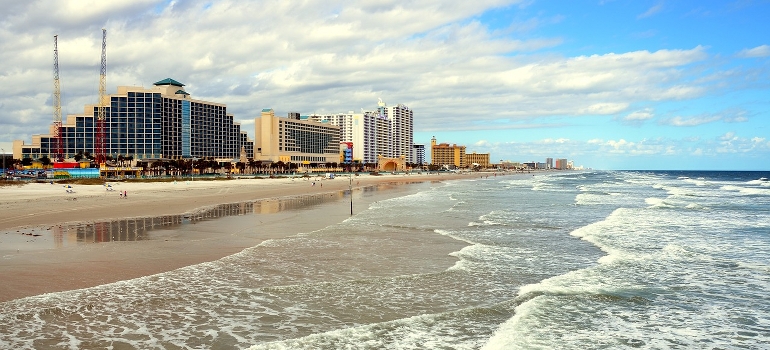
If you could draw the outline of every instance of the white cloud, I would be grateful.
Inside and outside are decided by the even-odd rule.
[[[638,15],[637,17],[638,19],[645,18],[649,17],[659,12],[663,9],[663,5],[660,3],[653,6],[643,13]]]
[[[278,114],[346,111],[374,108],[379,96],[390,104],[405,103],[415,110],[415,131],[465,131],[543,129],[555,130],[569,125],[582,125],[578,118],[612,118],[625,123],[640,123],[663,116],[659,109],[643,108],[654,103],[698,98],[745,76],[743,70],[725,71],[715,67],[706,47],[618,52],[588,48],[585,55],[559,56],[555,50],[573,38],[540,34],[539,29],[572,17],[538,13],[535,18],[522,15],[494,30],[481,21],[481,15],[490,10],[528,5],[528,1],[486,0],[467,2],[422,1],[406,4],[400,1],[207,1],[200,0],[180,1],[149,0],[108,2],[39,0],[32,2],[4,1],[0,30],[0,62],[5,67],[0,77],[0,140],[31,139],[31,134],[46,133],[52,118],[52,35],[59,34],[62,98],[64,113],[82,113],[84,105],[97,99],[101,28],[107,28],[108,93],[114,93],[117,85],[149,85],[168,76],[184,83],[193,98],[223,103],[248,132],[253,134],[253,119],[261,108],[274,108]],[[613,136],[618,141],[608,141],[610,134],[586,135],[587,142],[553,133],[553,138],[519,145],[523,154],[542,155],[545,143],[553,153],[570,154],[610,151],[632,154],[669,154],[681,148],[667,148],[652,141],[633,141],[624,135]],[[677,117],[666,120],[674,125],[700,125],[708,121],[746,122],[750,114],[729,111],[711,115]],[[484,138],[475,147],[504,147]],[[648,17],[665,9],[659,4],[646,11]],[[753,56],[767,49],[764,45],[749,50]]]
[[[550,139],[546,139],[542,140],[542,143],[545,144],[563,144],[568,142],[571,140],[564,138],[552,139],[548,138]]]
[[[641,110],[635,111],[629,114],[622,119],[623,121],[631,123],[638,123],[654,118],[654,112],[652,108],[646,108]]]
[[[492,0],[468,2],[418,2],[407,7],[398,2],[316,3],[229,1],[206,2],[194,1],[167,3],[159,1],[121,2],[116,8],[95,4],[67,22],[28,22],[45,7],[57,8],[53,2],[41,1],[16,10],[19,16],[9,16],[9,26],[0,29],[0,39],[25,36],[22,46],[18,40],[0,40],[0,62],[9,67],[25,67],[0,76],[0,102],[41,93],[50,95],[52,25],[63,25],[59,43],[64,112],[79,113],[85,104],[95,101],[102,27],[107,28],[108,92],[114,92],[117,85],[149,85],[168,76],[189,85],[185,89],[195,98],[224,103],[238,121],[249,121],[260,108],[272,107],[280,114],[292,110],[304,112],[334,112],[372,108],[379,96],[389,103],[405,103],[417,111],[416,126],[419,130],[479,129],[495,120],[509,120],[509,126],[495,124],[495,128],[520,128],[520,122],[543,116],[611,115],[627,110],[629,106],[640,101],[690,98],[703,93],[703,88],[683,80],[682,68],[708,57],[703,47],[681,50],[640,51],[572,57],[552,57],[509,55],[559,45],[561,38],[535,37],[527,40],[492,35],[490,30],[471,16],[517,1]],[[40,114],[31,133],[45,132],[50,115]],[[78,9],[71,3],[47,19],[52,21]],[[13,107],[0,111],[0,120],[13,122]],[[467,118],[466,109],[472,105],[475,118]],[[29,134],[16,134],[14,138],[30,139]]]
[[[660,124],[665,125],[685,127],[692,127],[706,124],[720,121],[727,123],[740,123],[748,121],[747,113],[744,109],[738,108],[732,108],[714,113],[706,113],[694,116],[677,116],[672,118],[668,118],[660,121]]]
[[[734,132],[727,132],[720,137],[720,140],[730,142],[728,141],[733,141],[738,140],[738,138],[735,134]]]
[[[734,132],[730,131],[719,137],[718,144],[715,149],[715,152],[721,154],[746,154],[753,152],[761,154],[765,154],[770,151],[770,143],[765,143],[765,138],[756,136],[749,138],[740,137]]]
[[[745,49],[741,51],[737,54],[738,57],[749,58],[755,58],[766,57],[770,56],[770,45],[762,45],[749,49]]]
[[[719,116],[707,115],[709,116],[704,116],[686,117],[678,116],[661,121],[661,124],[674,126],[685,127],[691,127],[705,124],[710,123],[723,119]]]
[[[617,150],[629,147],[635,145],[631,142],[629,142],[623,139],[617,140],[619,141],[611,140],[607,141],[606,144]]]

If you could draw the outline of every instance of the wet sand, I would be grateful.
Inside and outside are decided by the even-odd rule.
[[[74,186],[66,188],[58,184],[29,184],[19,187],[0,187],[0,280],[0,301],[52,292],[84,288],[159,273],[194,264],[215,260],[256,245],[265,240],[285,237],[326,227],[349,217],[350,205],[342,193],[352,185],[349,179],[339,177],[335,179],[244,179],[228,181],[178,181],[174,183],[114,183],[109,191],[103,186]],[[403,195],[415,189],[410,183],[430,183],[444,180],[477,178],[479,174],[443,175],[398,175],[353,177],[353,211],[365,210],[372,201]],[[252,220],[239,220],[238,215],[258,213],[260,226],[255,230]],[[128,192],[126,199],[118,195],[122,191]],[[139,231],[145,232],[142,237],[136,236]],[[215,218],[228,216],[226,221]]]

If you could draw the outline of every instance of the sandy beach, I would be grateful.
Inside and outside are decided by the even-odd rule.
[[[98,185],[74,185],[70,187],[55,183],[34,183],[0,188],[0,268],[0,302],[38,294],[83,288],[154,274],[202,262],[212,261],[256,245],[262,241],[320,229],[349,217],[349,203],[342,201],[340,193],[352,186],[349,177],[319,178],[238,179],[229,181],[177,181],[173,183],[110,183],[110,187]],[[410,183],[428,183],[453,179],[470,179],[493,174],[365,175],[353,177],[354,211],[363,210],[373,201],[400,195],[407,191]],[[217,217],[241,210],[264,214],[258,233],[233,219],[225,228],[201,216]],[[191,220],[197,225],[192,232],[187,228],[184,235],[179,234],[177,224]],[[135,237],[136,232],[153,232],[147,237]],[[373,188],[378,189],[364,196],[355,194]],[[284,210],[303,207],[302,211]]]

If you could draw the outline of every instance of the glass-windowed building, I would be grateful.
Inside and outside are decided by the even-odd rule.
[[[151,89],[126,86],[118,87],[117,94],[107,96],[109,104],[105,106],[104,141],[105,156],[131,156],[136,160],[193,158],[212,158],[222,161],[238,160],[243,149],[247,158],[253,158],[254,143],[226,111],[226,105],[193,99],[184,89],[184,85],[173,79],[168,78],[155,83]],[[96,154],[95,143],[97,132],[98,105],[86,105],[83,115],[69,115],[61,130],[63,158],[71,158],[79,152]],[[31,145],[19,140],[14,141],[14,159],[30,158],[37,159],[46,156],[55,160],[57,151],[57,144],[53,128],[48,135],[33,135]]]

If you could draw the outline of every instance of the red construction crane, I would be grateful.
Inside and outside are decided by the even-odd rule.
[[[54,35],[54,84],[53,105],[54,109],[53,122],[53,130],[55,141],[55,162],[61,162],[64,160],[62,138],[62,122],[61,99],[58,58],[58,35]]]
[[[105,109],[108,103],[106,100],[106,29],[102,29],[103,37],[102,44],[101,61],[99,93],[99,101],[97,107],[97,129],[95,147],[95,156],[97,164],[100,166],[105,163],[106,159],[105,150],[105,120],[106,118]]]

